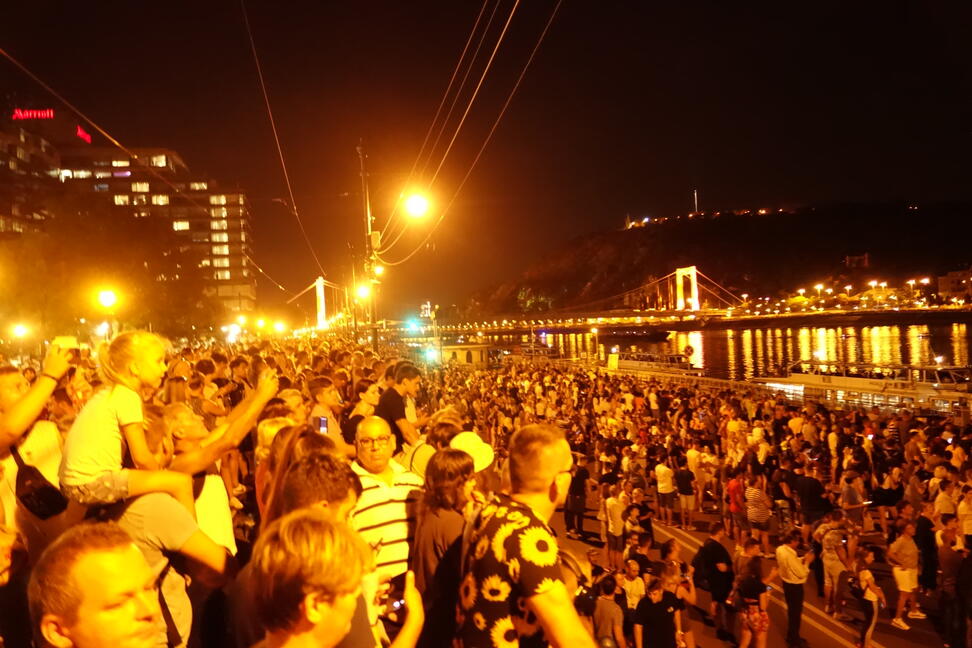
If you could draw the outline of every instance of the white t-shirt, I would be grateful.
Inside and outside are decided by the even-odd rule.
[[[655,466],[655,476],[656,476],[658,492],[662,494],[667,494],[675,491],[673,480],[674,472],[667,465],[660,463]]]
[[[62,484],[76,486],[87,484],[106,472],[121,470],[126,448],[122,427],[130,424],[143,422],[142,400],[138,393],[121,384],[98,391],[82,409],[66,436],[59,476]]]
[[[606,500],[605,507],[607,511],[608,533],[615,536],[622,535],[624,529],[623,512],[626,507],[619,497],[611,497]]]

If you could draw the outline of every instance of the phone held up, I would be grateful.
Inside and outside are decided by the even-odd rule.
[[[52,340],[51,344],[57,346],[61,349],[70,351],[70,358],[69,362],[72,364],[77,364],[80,359],[80,344],[75,336],[57,336]]]
[[[328,435],[328,420],[326,416],[317,416],[318,422],[318,430],[321,435]]]

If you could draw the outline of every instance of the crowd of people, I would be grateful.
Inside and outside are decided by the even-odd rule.
[[[972,610],[972,428],[953,419],[919,418],[907,411],[830,410],[816,403],[793,405],[768,392],[699,387],[689,378],[640,378],[588,367],[516,362],[494,368],[420,367],[394,346],[376,352],[339,337],[230,345],[201,344],[175,350],[153,333],[128,330],[95,351],[50,347],[41,365],[0,366],[0,636],[3,646],[262,646],[438,647],[585,646],[696,648],[702,624],[715,626],[717,640],[744,647],[768,645],[772,589],[781,588],[787,614],[785,644],[805,648],[800,619],[808,589],[838,622],[853,623],[859,646],[868,648],[878,622],[905,632],[929,610],[946,646],[967,648]]]

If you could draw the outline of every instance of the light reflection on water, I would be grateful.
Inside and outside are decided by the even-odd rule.
[[[775,367],[784,367],[799,360],[816,359],[838,363],[904,364],[914,366],[934,364],[936,356],[942,356],[944,364],[964,366],[969,364],[970,329],[964,322],[940,325],[838,327],[760,328],[737,330],[712,330],[673,332],[664,343],[644,343],[633,337],[615,337],[605,331],[599,334],[548,332],[540,338],[549,348],[558,350],[562,357],[588,357],[596,351],[603,361],[615,346],[622,351],[642,350],[663,353],[682,353],[691,346],[691,364],[704,368],[706,375],[724,378],[741,379],[770,374]],[[494,342],[526,343],[529,335],[517,336],[491,336]]]

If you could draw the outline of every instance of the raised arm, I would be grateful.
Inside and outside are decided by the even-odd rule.
[[[7,449],[16,444],[19,440],[30,428],[42,412],[61,378],[68,371],[72,351],[52,345],[44,361],[42,372],[25,394],[6,411],[0,414],[0,453],[5,453]]]
[[[527,606],[535,613],[543,628],[544,634],[552,647],[559,648],[595,648],[595,643],[584,627],[575,609],[563,582],[557,581],[551,588],[541,594],[535,594],[527,599]]]

